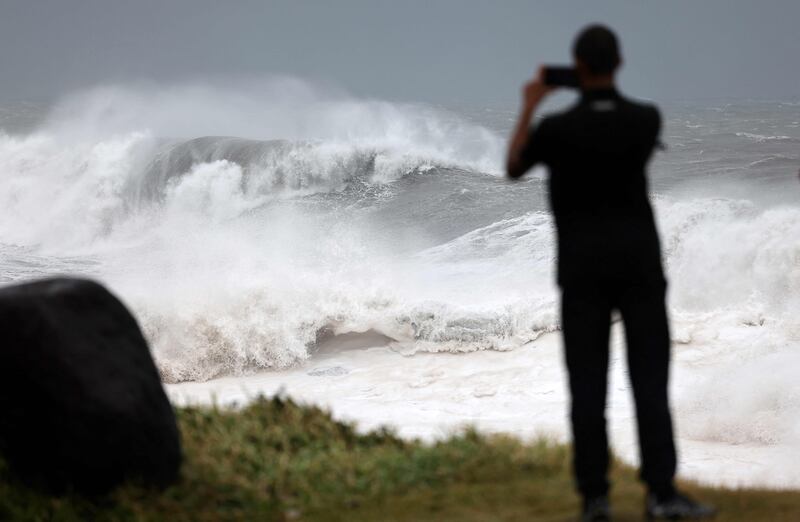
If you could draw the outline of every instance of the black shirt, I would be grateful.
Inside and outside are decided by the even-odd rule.
[[[526,169],[540,162],[549,168],[549,192],[551,208],[555,218],[558,242],[558,280],[561,285],[600,279],[663,280],[658,237],[648,196],[645,168],[658,142],[661,120],[657,107],[625,99],[615,89],[585,90],[579,102],[566,111],[546,117],[530,132],[521,160]]]

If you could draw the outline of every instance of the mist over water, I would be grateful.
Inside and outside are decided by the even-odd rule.
[[[463,110],[359,99],[293,79],[272,79],[228,85],[148,85],[104,87],[66,97],[42,114],[35,125],[11,107],[2,113],[0,141],[0,279],[8,282],[55,274],[82,274],[101,279],[133,308],[153,348],[162,377],[170,383],[297,366],[313,356],[319,339],[331,333],[378,331],[394,340],[393,348],[402,353],[527,349],[540,334],[558,329],[553,236],[541,171],[516,184],[501,179],[501,166],[513,111]],[[651,184],[670,281],[670,301],[677,360],[692,369],[692,385],[679,391],[677,404],[694,438],[732,443],[799,444],[800,388],[791,369],[800,362],[800,186],[797,182],[800,106],[789,101],[665,106],[667,152],[659,153],[651,169]]]

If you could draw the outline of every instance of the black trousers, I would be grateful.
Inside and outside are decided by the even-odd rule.
[[[645,283],[614,282],[568,285],[562,285],[562,326],[571,397],[571,419],[573,439],[573,465],[579,492],[586,498],[607,494],[609,486],[608,480],[609,454],[605,414],[609,352],[609,335],[612,310],[619,309],[624,323],[627,346],[627,362],[635,400],[641,461],[640,477],[654,493],[667,496],[671,490],[676,467],[676,457],[668,399],[668,380],[670,353],[670,341],[665,302],[665,282]]]

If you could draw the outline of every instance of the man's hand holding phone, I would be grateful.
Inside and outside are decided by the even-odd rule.
[[[535,77],[524,85],[523,94],[524,105],[526,109],[530,110],[536,107],[541,100],[556,87],[545,84],[545,67],[540,67]]]

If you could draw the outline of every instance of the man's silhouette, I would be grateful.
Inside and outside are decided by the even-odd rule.
[[[625,325],[628,366],[635,399],[641,459],[641,478],[649,488],[646,509],[649,517],[694,518],[711,515],[713,510],[678,493],[673,485],[676,457],[668,399],[668,380],[670,341],[665,302],[666,282],[662,268],[659,240],[648,196],[645,168],[659,140],[661,120],[657,107],[628,100],[615,89],[614,76],[621,62],[616,36],[607,27],[590,26],[579,34],[572,50],[581,91],[580,100],[568,110],[546,117],[530,130],[531,119],[540,101],[553,89],[543,82],[543,71],[524,88],[524,106],[508,153],[507,176],[517,179],[539,162],[549,167],[549,196],[557,230],[558,248],[558,282],[562,291],[562,328],[571,395],[571,415],[576,485],[584,500],[584,520],[610,520],[607,496],[609,456],[605,416],[611,311],[619,310]]]

